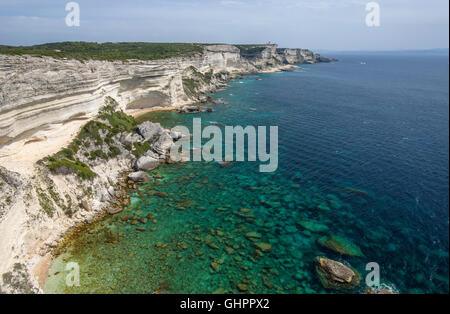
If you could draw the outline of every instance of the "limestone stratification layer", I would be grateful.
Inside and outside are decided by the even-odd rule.
[[[213,91],[222,86],[227,77],[236,73],[269,72],[287,69],[290,64],[325,62],[332,61],[305,49],[277,49],[276,45],[259,46],[257,53],[247,54],[234,45],[207,45],[203,52],[191,57],[181,57],[151,61],[130,60],[126,62],[120,61],[111,62],[94,60],[86,61],[59,59],[48,57],[18,56],[0,55],[0,146],[18,138],[30,137],[36,131],[50,125],[94,116],[102,105],[105,95],[117,99],[122,108],[130,110],[157,107],[174,107],[202,100],[201,94]]]

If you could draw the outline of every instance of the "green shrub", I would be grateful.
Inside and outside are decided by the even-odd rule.
[[[57,171],[64,167],[65,168],[74,173],[79,177],[82,179],[86,180],[90,180],[94,178],[96,174],[85,164],[82,162],[78,160],[74,161],[72,161],[65,159],[57,160],[49,158],[48,161],[47,167],[52,171]]]
[[[104,152],[102,150],[98,149],[98,150],[91,151],[89,157],[90,160],[96,160],[98,158],[107,160],[108,159],[108,155]]]
[[[53,217],[53,212],[54,214],[55,209],[53,206],[52,202],[50,199],[44,192],[41,188],[35,188],[39,203],[41,207],[44,211],[49,217]]]
[[[135,131],[137,124],[134,118],[125,114],[123,111],[116,111],[110,106],[105,106],[100,110],[99,118],[108,121],[111,127],[110,132],[115,135],[121,132],[130,132]]]
[[[137,159],[138,158],[142,156],[148,151],[152,148],[148,142],[140,143],[136,142],[138,143],[134,143],[134,148],[136,148],[132,151],[132,155],[133,153]]]
[[[119,156],[121,153],[120,149],[116,146],[111,145],[110,147],[109,145],[109,150],[110,150],[108,154],[109,159],[110,158],[113,158]]]

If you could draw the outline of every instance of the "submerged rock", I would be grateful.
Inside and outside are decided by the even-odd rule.
[[[333,235],[331,236],[325,236],[321,237],[317,240],[318,244],[322,246],[340,254],[345,255],[357,257],[364,257],[364,255],[359,247],[348,239],[340,236]]]
[[[118,207],[114,208],[114,207],[112,208],[107,208],[107,212],[111,215],[114,215],[121,212],[123,209],[121,207],[117,208]]]
[[[212,249],[218,250],[219,248],[215,243],[211,241],[207,241],[206,243],[208,246],[209,247]]]
[[[222,161],[224,162],[219,162],[220,167],[223,168],[227,168],[232,166],[234,164],[230,161]]]
[[[216,289],[213,293],[212,291],[212,294],[226,294],[228,291],[222,288],[220,288]]]
[[[221,265],[218,263],[214,261],[215,262],[211,262],[210,266],[214,272],[219,272],[221,268]]]
[[[253,241],[259,239],[261,239],[262,235],[256,232],[249,232],[245,234],[245,237]]]
[[[167,198],[168,196],[168,194],[164,192],[156,192],[155,195],[162,198]]]
[[[316,265],[316,271],[319,278],[323,286],[328,289],[343,290],[352,290],[358,288],[360,284],[362,278],[360,274],[355,270],[339,262],[322,257],[316,257],[315,261]]]
[[[267,243],[261,242],[256,242],[258,243],[254,243],[254,246],[261,250],[263,252],[270,252],[272,249],[272,245]]]
[[[328,231],[329,227],[325,225],[314,221],[306,220],[301,220],[298,224],[303,228],[312,232],[319,233]]]
[[[242,292],[244,292],[248,291],[248,284],[244,283],[239,283],[237,286],[238,290]]]

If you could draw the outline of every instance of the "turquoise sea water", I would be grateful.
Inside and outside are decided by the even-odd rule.
[[[204,126],[219,122],[224,125],[277,125],[279,129],[279,169],[273,173],[259,173],[259,162],[241,162],[225,168],[214,162],[195,162],[162,166],[151,173],[165,177],[147,183],[132,195],[132,203],[128,210],[88,227],[95,233],[85,233],[55,261],[45,288],[46,292],[133,293],[183,293],[240,292],[239,288],[253,293],[335,293],[322,287],[316,275],[313,261],[316,256],[324,256],[349,264],[365,276],[367,262],[380,264],[381,281],[404,293],[449,293],[449,177],[449,127],[448,56],[383,54],[367,55],[339,55],[340,63],[307,65],[301,70],[272,74],[248,75],[212,96],[228,103],[212,105],[215,112],[191,115],[171,113],[155,113],[151,119],[169,127],[180,125],[191,127],[193,117],[201,117]],[[333,235],[344,237],[361,249],[364,257],[351,257],[335,253],[318,245],[317,238]],[[81,266],[81,287],[65,287],[63,266],[66,261],[76,261]],[[272,244],[271,252],[256,253],[254,241]],[[249,239],[248,232],[260,233],[261,239]],[[141,222],[151,212],[155,217]],[[111,229],[117,241],[111,241]]]

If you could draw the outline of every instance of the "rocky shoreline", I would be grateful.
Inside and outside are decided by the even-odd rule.
[[[0,203],[1,266],[0,293],[42,293],[42,287],[47,277],[53,254],[58,252],[66,236],[72,232],[77,232],[78,228],[103,216],[117,213],[130,203],[125,189],[135,189],[139,181],[146,179],[146,171],[153,169],[167,160],[167,153],[173,143],[183,136],[163,128],[158,124],[146,122],[139,125],[129,114],[141,110],[170,109],[185,113],[201,111],[203,107],[188,105],[194,102],[212,102],[205,95],[223,87],[239,73],[258,72],[272,72],[294,68],[289,62],[304,63],[325,62],[331,61],[300,51],[286,57],[286,51],[281,52],[274,46],[267,47],[260,56],[252,56],[252,61],[242,59],[235,49],[222,45],[208,47],[201,59],[185,60],[181,63],[175,60],[157,62],[159,67],[164,62],[182,71],[177,75],[167,69],[159,71],[172,73],[168,89],[162,88],[169,96],[168,105],[159,106],[140,104],[129,107],[145,87],[133,88],[134,97],[122,90],[120,95],[117,88],[97,95],[93,99],[88,99],[83,96],[71,104],[69,115],[57,116],[65,107],[60,106],[62,99],[37,103],[36,99],[43,96],[26,94],[17,109],[10,106],[17,100],[10,94],[12,89],[23,90],[29,82],[19,86],[12,80],[2,88],[0,107],[1,135],[4,140],[0,151],[11,148],[3,157],[0,153],[0,192],[6,196]],[[38,152],[43,145],[52,146],[50,140],[25,128],[31,125],[33,129],[53,123],[55,132],[60,132],[64,124],[60,121],[66,121],[73,131],[53,147],[48,157],[42,150],[39,160],[30,160],[21,168],[15,145],[21,150],[25,146]],[[30,69],[64,66],[73,62],[51,60],[47,57],[39,61],[32,57],[12,57],[0,56],[0,63],[19,64],[23,68],[3,67],[25,75],[27,65],[33,65]],[[144,63],[123,65],[123,69],[139,69]],[[27,124],[28,119],[39,121],[40,110],[45,108],[40,124]],[[109,69],[119,66],[103,62],[97,65],[93,60],[88,67],[109,65]],[[52,86],[54,94],[65,94],[60,87]],[[158,89],[169,81],[159,79]],[[18,140],[8,144],[14,136],[21,136]],[[19,122],[22,130],[11,128]],[[38,116],[31,116],[26,112],[33,112]],[[77,106],[82,103],[87,104],[89,109],[85,106]],[[188,65],[193,62],[199,67]],[[69,90],[69,86],[64,86],[65,91]],[[110,95],[119,96],[117,100]],[[274,59],[275,53],[280,59]],[[209,63],[204,64],[205,57]]]
[[[84,126],[77,137],[65,148],[52,156],[40,160],[36,166],[37,175],[27,182],[20,179],[20,175],[0,167],[0,171],[7,187],[6,195],[14,196],[14,203],[23,202],[25,206],[39,208],[44,214],[33,211],[29,224],[40,225],[39,233],[44,229],[48,231],[45,238],[30,230],[36,238],[34,253],[27,252],[31,259],[24,259],[18,255],[11,271],[4,273],[3,278],[2,292],[40,292],[53,256],[59,252],[64,245],[66,236],[78,231],[82,226],[105,216],[119,213],[130,203],[127,190],[135,190],[140,182],[150,179],[146,172],[167,161],[169,149],[183,134],[162,128],[159,123],[144,122],[139,125],[129,116],[120,111],[116,111],[117,103],[110,97],[97,117]],[[24,275],[17,276],[15,268],[24,269]],[[19,189],[24,189],[26,196],[16,194]],[[124,125],[128,122],[131,123],[129,132]],[[22,243],[27,246],[33,243]]]

